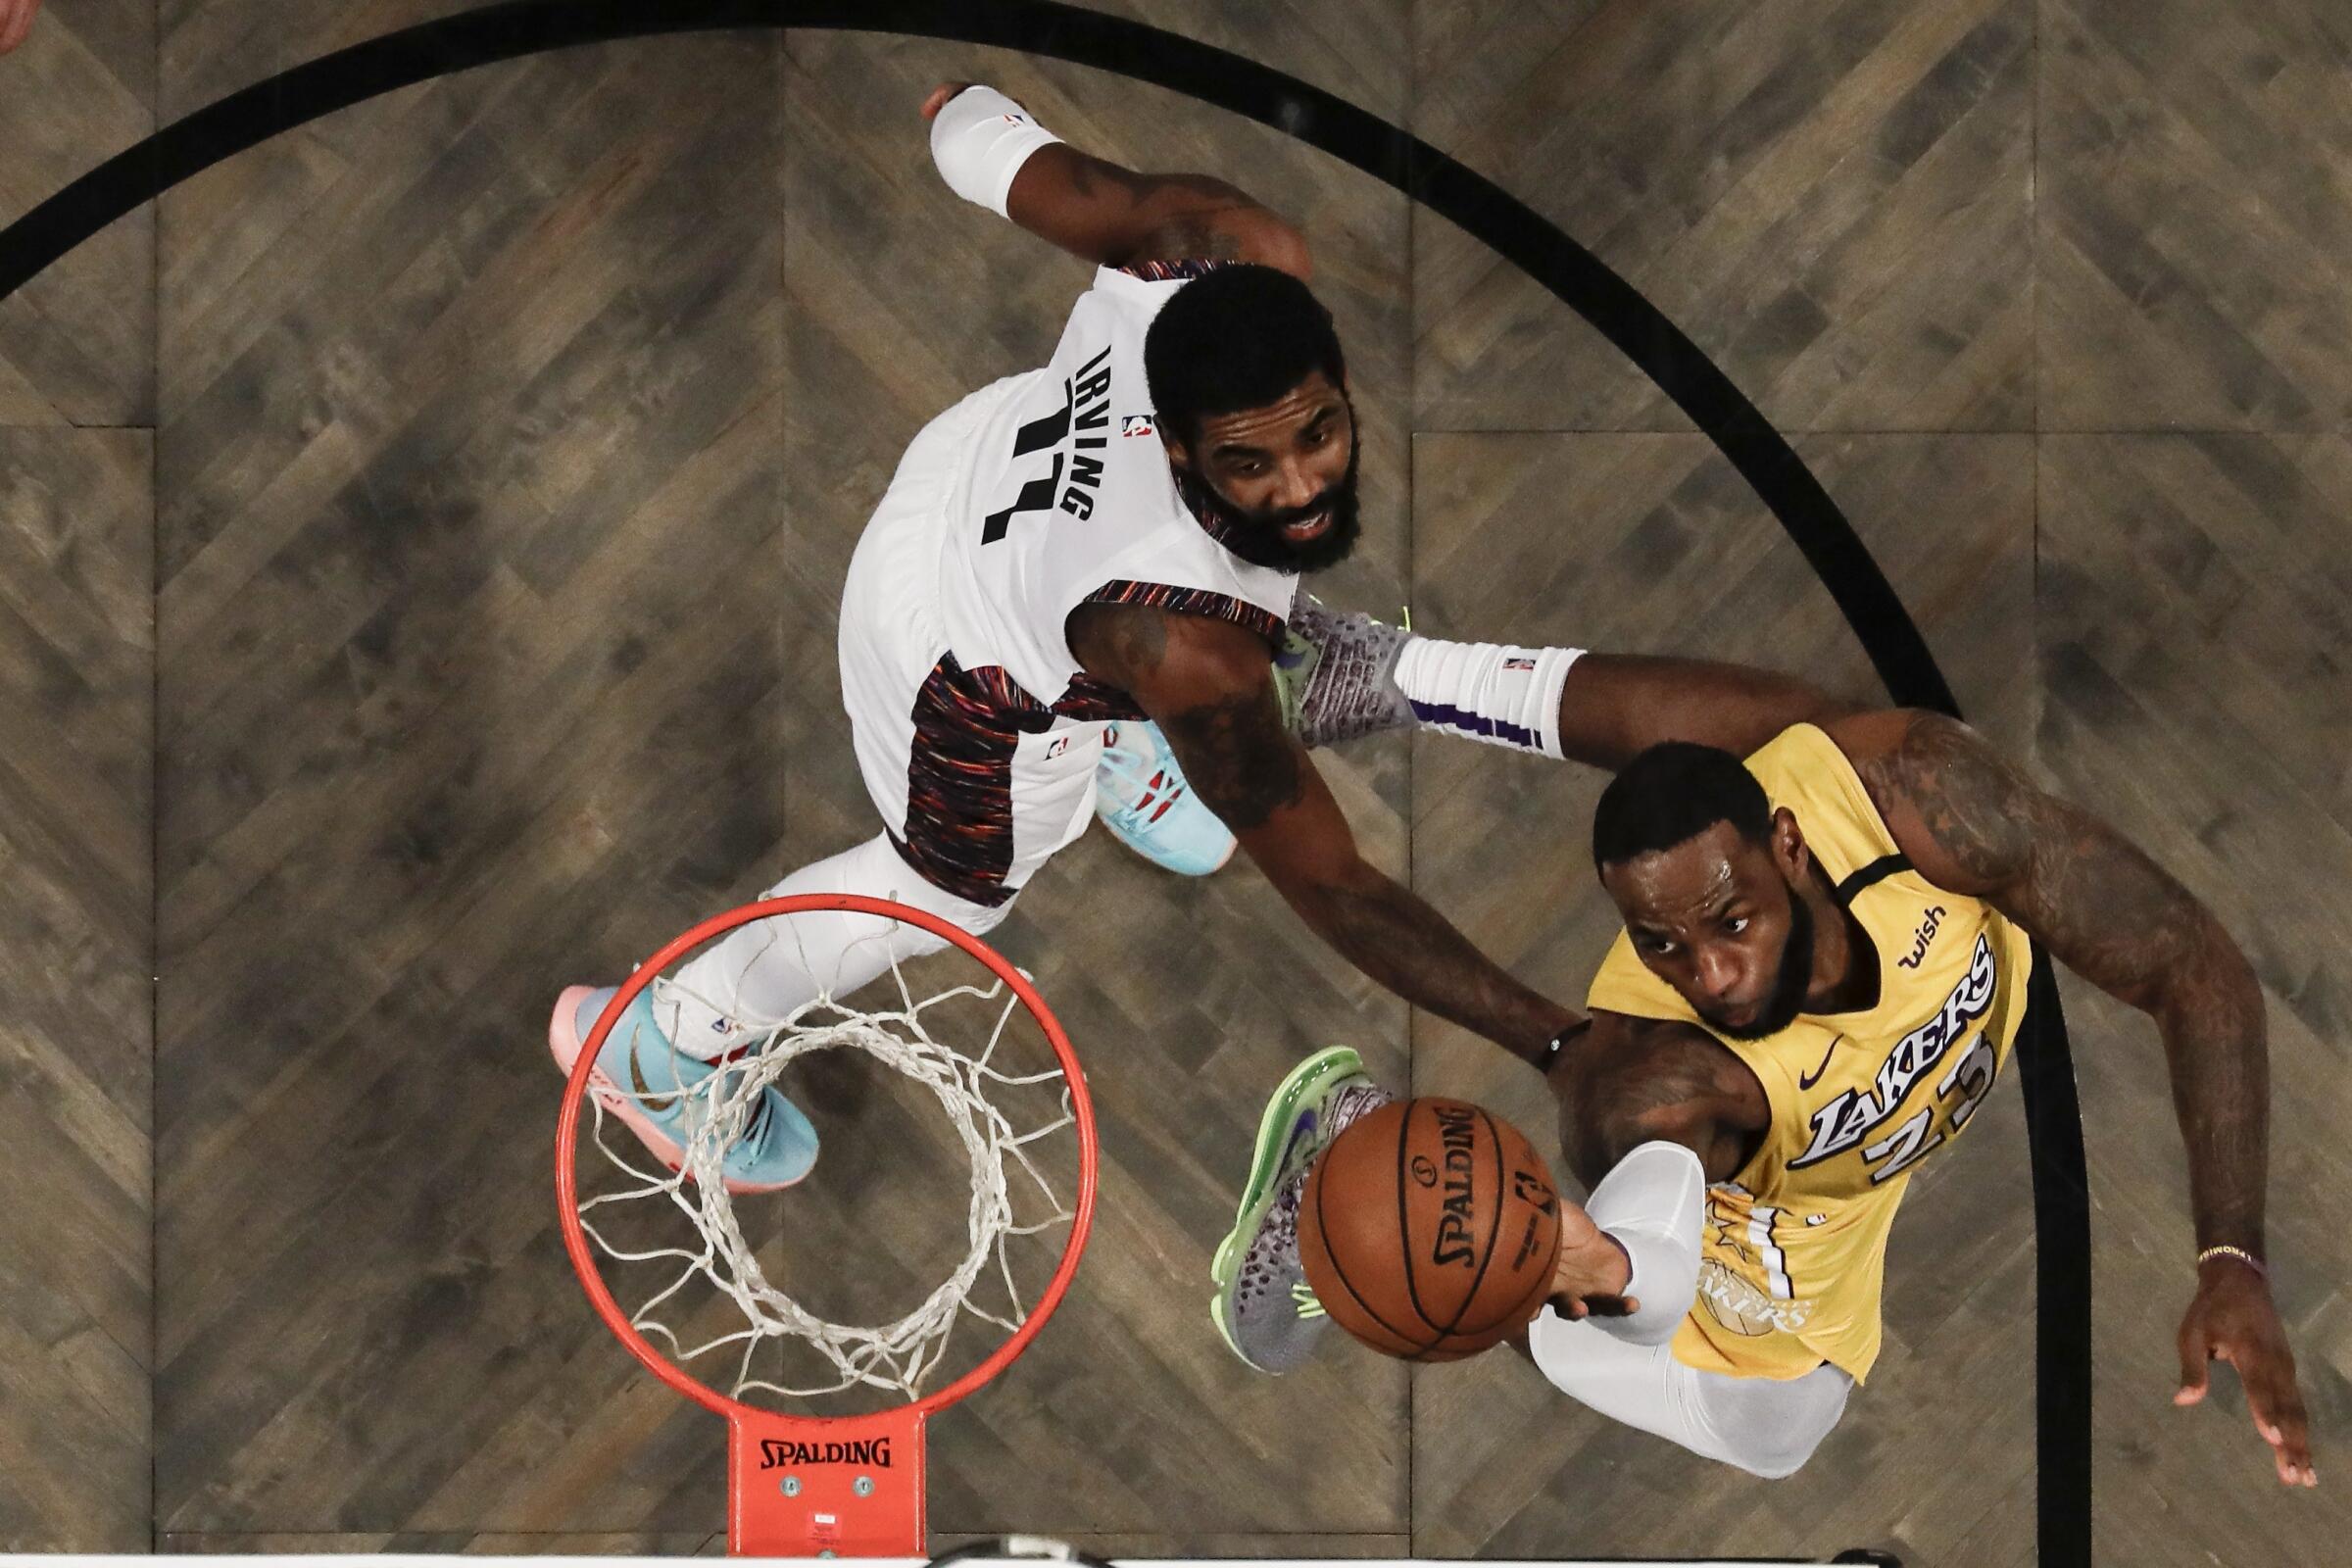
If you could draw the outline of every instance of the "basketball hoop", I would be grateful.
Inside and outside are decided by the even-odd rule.
[[[564,1087],[557,1134],[556,1190],[566,1250],[594,1308],[627,1349],[664,1384],[729,1422],[729,1550],[738,1556],[924,1555],[924,1442],[927,1417],[968,1396],[1019,1358],[1066,1294],[1090,1233],[1096,1188],[1096,1127],[1084,1078],[1066,1034],[1026,976],[978,939],[931,913],[886,900],[851,895],[800,895],[758,902],[709,919],[668,944],[632,974],[599,1015]],[[826,1323],[767,1282],[741,1232],[718,1164],[782,1067],[811,1051],[857,1047],[907,1074],[938,1098],[973,1161],[970,1251],[951,1278],[898,1322],[873,1328]],[[825,909],[906,922],[950,943],[994,973],[991,987],[955,986],[917,1002],[898,964],[875,987],[896,980],[900,1008],[865,1013],[823,996],[785,1019],[762,1023],[763,1036],[689,1091],[705,1102],[678,1171],[647,1170],[648,1155],[619,1153],[605,1138],[605,1100],[621,1092],[594,1071],[606,1040],[637,996],[690,952],[753,921]],[[694,1246],[625,1250],[598,1233],[599,1208],[650,1200],[649,1208],[681,1210],[698,1234]],[[1032,1307],[1022,1309],[1004,1243],[1066,1220],[1070,1229],[1056,1267]],[[746,1393],[787,1397],[859,1386],[895,1391],[906,1402],[870,1415],[799,1416],[745,1401]],[[934,1393],[918,1392],[965,1313],[1006,1330],[1009,1337],[981,1362]],[[790,1387],[752,1376],[755,1351],[784,1340],[814,1347],[840,1376],[828,1389]],[[692,1344],[654,1314],[680,1309],[697,1279],[742,1307],[747,1326]],[[992,1004],[1004,999],[985,1047],[972,1055],[934,1038],[925,1011],[957,997]],[[1050,1072],[1010,1075],[993,1061],[1016,1006],[1031,1014],[1057,1061]],[[633,1311],[620,1306],[604,1280],[597,1256],[673,1265],[675,1278]],[[636,1186],[582,1200],[576,1169],[584,1099],[595,1110],[594,1142]],[[986,1091],[1061,1082],[1060,1116],[1027,1131],[1013,1127]],[[1064,1126],[1075,1128],[1080,1159],[1069,1203],[1060,1204],[1028,1147]],[[730,1390],[723,1393],[679,1366],[742,1345]],[[1046,1219],[1017,1223],[1012,1173],[1018,1172],[1053,1211]],[[1011,1310],[1002,1316],[971,1300],[985,1271],[1000,1279]]]

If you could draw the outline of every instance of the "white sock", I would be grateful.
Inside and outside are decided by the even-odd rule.
[[[1559,759],[1564,758],[1556,723],[1566,673],[1584,650],[1454,642],[1415,636],[1399,654],[1395,676],[1424,728]]]

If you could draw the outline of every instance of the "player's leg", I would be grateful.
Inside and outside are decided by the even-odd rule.
[[[742,925],[635,997],[599,1054],[604,1103],[659,1157],[675,1168],[700,1103],[685,1093],[717,1069],[716,1058],[822,995],[846,997],[902,960],[942,948],[945,941],[907,923],[881,916],[824,909]],[[932,887],[904,861],[885,834],[795,871],[762,897],[809,893],[855,893],[916,906],[979,934],[1002,919],[1009,906],[975,906]],[[743,1136],[729,1147],[725,1164],[730,1192],[760,1192],[791,1185],[811,1168],[819,1146],[814,1127],[798,1107],[771,1086]],[[574,986],[560,996],[550,1029],[550,1048],[566,1073],[617,988]]]
[[[682,1052],[708,1059],[723,1054],[819,998],[847,999],[902,961],[943,950],[947,942],[918,927],[893,918],[842,910],[819,910],[742,925],[703,951],[660,989],[653,1016]],[[885,833],[849,850],[799,868],[761,894],[762,900],[806,894],[848,894],[892,901],[941,916],[972,935],[986,935],[1010,911],[1010,897],[992,906],[973,903],[939,888],[911,867]]]
[[[1670,1345],[1638,1346],[1606,1334],[1589,1322],[1569,1321],[1547,1307],[1528,1329],[1528,1355],[1555,1387],[1602,1415],[1674,1443],[1690,1451],[1767,1479],[1782,1479],[1800,1468],[1840,1417],[1853,1384],[1849,1375],[1827,1363],[1796,1379],[1737,1378],[1690,1368],[1674,1357]]]
[[[886,829],[873,840],[791,873],[765,896],[822,892],[857,894],[911,905],[982,936],[1004,918],[1019,888],[1046,858],[1082,829],[1089,813],[1101,726],[1058,723],[1052,715],[1024,710],[954,660],[933,593],[958,459],[993,406],[984,393],[939,416],[910,445],[853,556],[843,588],[838,650],[842,697],[860,776]],[[712,1056],[821,996],[846,999],[902,960],[944,948],[945,940],[888,917],[830,912],[750,923],[697,956],[667,988],[661,1021],[684,1051]]]

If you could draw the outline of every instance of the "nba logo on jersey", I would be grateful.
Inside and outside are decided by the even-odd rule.
[[[1130,415],[1122,416],[1121,425],[1121,437],[1130,437],[1148,436],[1154,433],[1154,425],[1151,416]]]

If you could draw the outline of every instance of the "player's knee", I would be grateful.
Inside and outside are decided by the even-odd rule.
[[[1007,897],[1003,903],[992,906],[966,906],[968,912],[959,914],[957,918],[958,925],[971,935],[982,936],[992,931],[1008,916],[1012,909],[1013,898]]]
[[[1767,1481],[1785,1480],[1796,1474],[1807,1463],[1826,1433],[1799,1434],[1794,1441],[1779,1435],[1752,1444],[1746,1450],[1734,1453],[1732,1462],[1748,1474]]]
[[[1737,1467],[1762,1480],[1784,1480],[1800,1471],[1841,1417],[1851,1384],[1841,1375],[1825,1366],[1808,1378],[1786,1383],[1743,1379],[1718,1392],[1730,1394],[1710,1413],[1726,1458]]]

